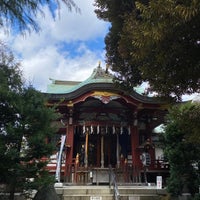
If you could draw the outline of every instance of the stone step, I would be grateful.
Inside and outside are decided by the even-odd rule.
[[[101,194],[106,195],[111,195],[113,194],[112,191],[106,192],[108,191],[102,190],[99,191],[99,190],[94,191],[96,190],[92,190],[82,191],[84,190],[77,191],[73,190],[75,191],[72,190],[68,191],[65,190],[63,193],[63,195],[97,195]]]
[[[157,195],[164,194],[162,195],[166,194],[166,190],[164,189],[157,189],[156,186],[118,186],[118,188],[120,195],[126,194],[130,194],[131,196],[131,194],[144,195]]]
[[[113,200],[113,196],[64,196],[63,195],[62,200]]]
[[[66,187],[62,189],[64,189],[63,192],[64,195],[74,194],[78,195],[79,194],[86,195],[90,194],[88,195],[104,194],[111,194],[111,190],[108,186],[104,187],[92,186],[91,187],[85,186],[87,187],[81,186],[78,186],[74,187]]]
[[[90,186],[74,185],[72,186],[64,186],[59,188],[55,188],[58,195],[59,193],[60,197],[61,195],[63,200],[101,200],[113,200],[113,196],[111,188],[108,187],[110,186]]]
[[[82,185],[74,185],[70,186],[64,186],[59,188],[55,188],[57,193],[61,198],[63,200],[113,200],[114,192],[113,187],[106,186]],[[157,200],[160,198],[159,195],[165,195],[166,191],[163,189],[158,189],[154,186],[119,186],[118,188],[120,196],[120,200],[148,200],[152,199],[153,200]]]
[[[73,194],[75,195],[63,195],[62,198],[64,200],[113,200],[114,198],[114,196],[110,194],[110,195],[103,194],[93,195],[88,195],[90,194],[86,195],[77,195]],[[120,195],[120,200],[158,200],[161,198],[157,195],[144,195],[140,194],[142,195],[134,194],[136,195],[125,194],[127,195],[124,194]]]

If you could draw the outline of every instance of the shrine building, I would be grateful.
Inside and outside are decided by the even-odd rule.
[[[81,182],[84,183],[103,184],[109,181],[107,174],[109,168],[113,168],[119,182],[137,183],[142,182],[155,182],[158,175],[166,177],[169,171],[168,164],[164,159],[162,145],[159,139],[162,133],[158,127],[164,122],[164,118],[167,112],[168,105],[153,97],[142,95],[141,87],[135,88],[130,94],[117,87],[113,82],[113,76],[107,69],[103,69],[100,64],[94,70],[90,77],[83,82],[56,80],[51,79],[51,83],[48,87],[46,94],[48,95],[48,106],[56,106],[57,110],[61,115],[60,119],[53,124],[58,127],[58,131],[54,138],[51,142],[57,146],[57,151],[51,158],[48,168],[51,174],[59,173],[61,181],[77,183]],[[58,160],[59,151],[61,156],[59,163]],[[65,136],[62,143],[61,136]]]

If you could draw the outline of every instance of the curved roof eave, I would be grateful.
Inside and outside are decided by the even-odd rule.
[[[154,97],[150,97],[141,95],[134,91],[129,94],[122,90],[118,88],[117,89],[113,83],[90,83],[85,85],[84,85],[76,90],[71,91],[73,92],[67,93],[61,93],[57,94],[47,93],[43,93],[51,100],[55,100],[64,99],[69,101],[75,99],[88,92],[96,90],[105,91],[110,91],[114,92],[119,93],[122,95],[126,95],[132,98],[141,102],[141,103],[160,104],[165,104],[166,102],[165,103],[160,101],[156,98]]]

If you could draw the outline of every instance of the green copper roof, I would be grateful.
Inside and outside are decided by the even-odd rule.
[[[108,70],[109,69],[103,70],[99,63],[99,66],[93,70],[93,72],[89,78],[82,82],[74,81],[66,81],[50,79],[53,82],[47,86],[47,92],[45,93],[54,94],[67,94],[72,92],[75,91],[83,86],[93,83],[113,83],[113,79],[114,77],[110,72],[109,74]],[[142,94],[144,91],[145,90],[141,87],[135,87],[134,89],[138,94]]]
[[[52,82],[47,88],[47,93],[55,94],[68,93],[72,92],[85,85],[92,83],[113,83],[113,75],[108,72],[108,70],[103,70],[99,65],[98,67],[94,69],[92,74],[89,78],[82,82],[70,81],[63,81],[50,79],[52,80]]]

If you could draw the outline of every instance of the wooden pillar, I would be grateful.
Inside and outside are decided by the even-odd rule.
[[[119,148],[120,150],[119,145],[119,135],[120,134],[116,133],[116,144],[117,142],[116,147],[116,156],[117,164],[117,168],[121,167],[120,166],[120,155]]]
[[[73,150],[74,138],[74,134],[73,117],[73,106],[71,103],[68,108],[69,108],[69,117],[66,129],[66,140],[65,144],[66,150],[66,154],[65,169],[64,176],[68,175],[69,176],[72,169],[71,169],[73,161]],[[75,166],[75,163],[74,164]]]
[[[147,128],[147,134],[148,132],[147,139],[148,139],[150,144],[150,149],[149,147],[148,153],[150,153],[151,157],[151,159],[152,161],[156,159],[155,156],[155,150],[152,145],[153,145],[152,140],[152,129],[150,128],[150,124],[148,124],[146,130]]]
[[[104,137],[105,136],[101,135],[101,168],[104,168]]]
[[[89,167],[88,166],[88,141],[89,135],[89,131],[87,128],[86,132],[85,141],[85,158],[84,160],[85,168]]]
[[[109,135],[107,138],[107,144],[104,146],[108,147],[104,150],[107,151],[108,157],[108,164],[107,162],[108,166],[111,164],[111,147],[112,143],[111,145],[111,139]]]
[[[66,141],[66,157],[65,168],[66,168],[65,170],[65,174],[64,174],[66,177],[67,173],[67,168],[71,166],[73,159],[73,148],[74,138],[73,125],[68,125],[67,130],[66,128],[67,133],[65,134],[67,134]]]
[[[141,167],[140,152],[138,146],[139,148],[139,134],[138,127],[136,126],[132,126],[131,129],[131,141],[132,157],[133,173],[134,178],[136,182],[140,180],[138,180],[140,165]]]
[[[98,135],[97,138],[97,153],[96,158],[97,156],[97,161],[96,166],[99,167],[100,167],[100,163],[101,155],[100,157],[101,153],[101,144],[100,135]]]

